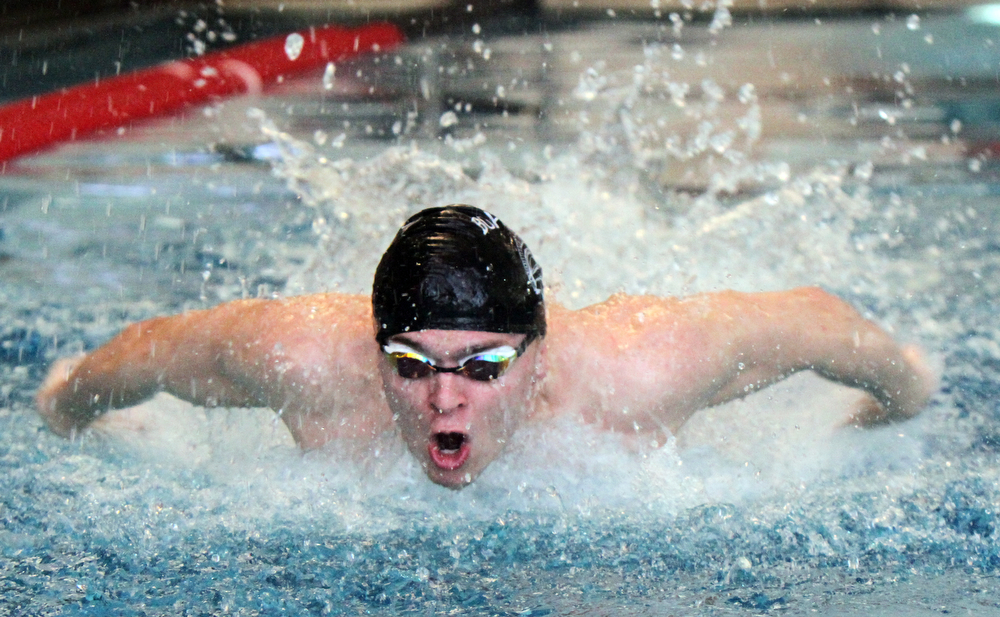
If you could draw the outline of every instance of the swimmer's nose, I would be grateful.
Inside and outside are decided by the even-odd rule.
[[[438,374],[431,377],[432,383],[428,402],[440,413],[447,413],[455,411],[463,407],[466,401],[461,384],[463,377],[452,374]]]

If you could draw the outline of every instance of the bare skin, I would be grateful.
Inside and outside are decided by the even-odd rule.
[[[371,438],[397,424],[408,448],[434,482],[457,489],[469,483],[501,453],[510,436],[523,424],[568,415],[615,432],[653,434],[661,444],[698,410],[744,396],[802,370],[812,370],[828,379],[867,391],[867,397],[845,424],[870,425],[907,419],[920,412],[937,384],[917,347],[899,347],[890,336],[839,299],[816,288],[753,294],[722,292],[679,299],[617,295],[602,303],[574,311],[551,304],[548,309],[548,336],[531,343],[502,377],[481,383],[458,374],[440,373],[421,379],[404,379],[394,372],[373,338],[370,298],[326,293],[279,300],[248,300],[134,324],[92,354],[55,362],[37,395],[38,410],[53,431],[68,438],[108,410],[135,405],[162,390],[199,406],[269,407],[277,411],[300,447],[311,450],[337,438]],[[516,347],[525,335],[429,330],[398,335],[391,339],[419,350],[441,366],[453,366],[469,353],[502,345]],[[440,436],[461,434],[460,447]]]

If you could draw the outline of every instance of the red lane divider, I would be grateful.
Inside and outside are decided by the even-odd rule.
[[[64,141],[70,141],[98,130],[122,126],[132,121],[168,113],[184,106],[218,99],[228,95],[259,91],[276,83],[281,77],[304,72],[357,54],[389,49],[401,43],[404,38],[400,30],[390,23],[379,23],[353,29],[331,26],[317,27],[283,36],[256,41],[191,59],[171,62],[151,68],[30,98],[0,107],[0,162],[5,171],[6,162],[16,157]]]

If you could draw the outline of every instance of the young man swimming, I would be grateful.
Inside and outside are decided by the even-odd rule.
[[[39,411],[53,432],[70,437],[110,409],[133,406],[161,390],[205,407],[269,407],[278,413],[301,448],[312,449],[334,439],[371,439],[396,425],[409,450],[434,483],[457,489],[472,482],[525,424],[565,415],[617,432],[645,434],[660,444],[699,409],[741,397],[802,370],[812,370],[829,379],[867,391],[868,397],[845,422],[867,425],[910,418],[921,410],[934,388],[934,378],[916,347],[899,347],[890,336],[842,301],[814,287],[771,293],[719,292],[681,299],[620,295],[578,311],[544,303],[541,270],[520,238],[491,214],[470,206],[458,205],[420,211],[403,225],[376,268],[372,297],[329,293],[274,300],[243,300],[132,325],[102,347],[85,356],[60,360],[52,367],[36,398]]]

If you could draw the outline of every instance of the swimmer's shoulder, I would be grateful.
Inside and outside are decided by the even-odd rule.
[[[266,365],[280,368],[286,379],[302,379],[327,371],[359,370],[374,374],[378,351],[373,334],[370,299],[364,296],[328,293],[283,298],[238,300],[217,308],[227,313],[216,336],[229,349],[237,366]]]
[[[578,309],[569,309],[556,303],[550,303],[548,309],[548,326],[546,340],[549,371],[560,388],[587,389],[604,378],[612,378],[628,368],[619,366],[622,360],[627,360],[628,352],[650,336],[661,337],[674,328],[678,320],[674,316],[682,312],[677,298],[616,294],[604,301]]]
[[[366,343],[374,341],[370,299],[365,296],[333,293],[316,294],[276,298],[235,300],[218,306],[204,313],[216,324],[213,330],[217,336],[224,337],[249,347],[283,348],[299,356],[311,356],[315,354],[329,354],[334,348],[355,353],[369,353]]]
[[[607,300],[578,309],[568,309],[556,303],[550,303],[548,311],[548,321],[550,329],[560,338],[564,336],[575,338],[582,337],[601,339],[628,331],[640,331],[652,324],[675,321],[677,317],[690,311],[689,300],[675,297],[663,297],[647,295],[632,295],[618,293],[610,296]]]
[[[372,311],[370,298],[363,295],[328,292],[323,293],[271,298],[250,298],[231,301],[209,310],[236,319],[266,319],[277,325],[284,322],[293,323],[299,320],[313,321],[320,320],[339,323],[362,322],[370,328]]]
[[[550,306],[547,351],[550,373],[556,376],[560,387],[591,389],[601,383],[615,381],[624,383],[637,376],[636,366],[655,364],[659,366],[675,365],[692,350],[705,346],[698,340],[701,332],[699,313],[705,310],[683,298],[615,294],[605,301],[573,311],[557,305]]]

